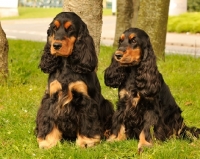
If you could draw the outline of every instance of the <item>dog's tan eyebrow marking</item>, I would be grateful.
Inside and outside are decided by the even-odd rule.
[[[137,36],[133,33],[132,32],[129,36],[129,38],[130,40],[134,38],[135,37]]]
[[[120,38],[122,40],[126,39],[125,38],[125,35],[123,33]]]
[[[56,21],[55,19],[54,24],[56,27],[57,28],[61,27],[60,26],[60,23],[57,19]]]
[[[64,26],[65,28],[66,29],[67,29],[73,24],[69,21],[65,22]]]

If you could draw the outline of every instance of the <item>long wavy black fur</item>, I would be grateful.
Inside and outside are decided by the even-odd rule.
[[[90,36],[86,25],[79,16],[72,12],[61,12],[51,22],[47,32],[47,42],[44,47],[39,66],[41,70],[49,75],[48,80],[48,87],[42,99],[40,107],[37,114],[36,123],[36,134],[38,138],[45,138],[52,130],[55,125],[58,127],[59,131],[61,131],[64,139],[75,140],[78,134],[91,138],[98,134],[103,138],[104,131],[111,128],[111,121],[114,110],[111,102],[103,97],[101,93],[101,88],[95,69],[98,65],[98,61],[92,37]],[[71,54],[67,57],[52,55],[50,51],[51,44],[50,38],[52,38],[55,31],[53,28],[53,22],[55,19],[62,22],[63,21],[69,20],[80,29],[76,33],[76,40]],[[83,82],[87,87],[87,95],[78,91],[71,89],[72,97],[71,102],[65,103],[68,93],[69,85],[78,81]],[[62,85],[62,90],[57,92],[52,95],[49,94],[50,83],[57,80]],[[65,32],[63,34],[59,34],[64,36]]]
[[[152,127],[154,132],[154,137],[159,140],[163,141],[169,138],[173,135],[180,137],[188,137],[188,132],[195,137],[199,137],[200,132],[200,128],[190,127],[186,126],[181,115],[182,112],[180,108],[177,104],[167,85],[164,80],[162,75],[157,68],[156,59],[149,37],[143,30],[136,28],[130,28],[125,31],[124,34],[129,34],[133,33],[136,35],[137,43],[141,50],[141,60],[138,65],[130,66],[125,66],[121,65],[115,58],[115,53],[112,57],[111,64],[106,68],[104,76],[105,84],[110,87],[117,88],[119,92],[123,89],[130,93],[120,98],[120,93],[117,105],[117,109],[113,115],[112,124],[111,134],[117,136],[120,130],[121,125],[124,125],[127,138],[134,138],[139,139],[140,132],[143,130],[145,134],[145,139],[149,142],[153,139],[150,131]],[[133,106],[132,100],[136,97],[139,93],[140,99],[136,106]],[[120,49],[120,43],[118,47]]]

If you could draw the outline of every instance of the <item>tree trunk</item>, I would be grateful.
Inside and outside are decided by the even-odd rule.
[[[117,14],[116,23],[115,36],[113,46],[117,46],[118,45],[118,41],[121,34],[127,29],[131,27],[133,15],[133,1],[135,0],[117,0]]]
[[[63,11],[74,12],[81,17],[83,21],[87,24],[90,34],[93,38],[97,55],[99,54],[100,48],[100,44],[102,28],[102,11],[103,5],[102,7],[103,0],[64,0],[63,9]]]
[[[8,73],[8,47],[9,49],[8,43],[5,32],[3,30],[1,26],[1,22],[0,24],[0,83],[1,83],[7,79]]]
[[[131,0],[133,1],[132,5],[133,4],[132,8],[133,6],[133,13],[131,27],[136,27],[138,16],[139,8],[140,4],[140,0]]]
[[[169,4],[170,0],[153,0],[155,1],[149,0],[140,0],[140,6],[137,23],[137,27],[142,29],[146,31],[149,35],[151,40],[152,46],[153,44],[154,51],[157,57],[164,60],[165,54],[164,52],[165,48],[166,37],[167,25],[168,18]]]

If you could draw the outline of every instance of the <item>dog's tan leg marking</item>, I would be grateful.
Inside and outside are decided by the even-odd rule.
[[[56,80],[54,80],[54,81],[50,83],[50,96],[51,96],[55,93],[61,90],[62,90],[62,86],[61,83]]]
[[[139,136],[138,150],[139,153],[142,152],[142,147],[145,146],[152,146],[152,144],[147,141],[146,142],[144,131],[143,129]]]
[[[92,138],[89,138],[85,136],[81,135],[78,134],[77,136],[76,145],[78,145],[80,147],[84,148],[88,147],[92,147],[100,143],[100,137],[101,136],[97,135]]]
[[[121,99],[125,97],[126,96],[128,96],[129,98],[130,95],[128,91],[124,89],[122,89],[119,93],[119,98]]]
[[[39,145],[39,148],[44,149],[48,149],[56,145],[58,141],[60,141],[62,137],[62,133],[60,132],[56,126],[54,126],[53,130],[44,138],[46,139],[38,138],[37,137],[37,141]]]
[[[126,140],[127,136],[126,138],[125,130],[125,126],[123,125],[122,125],[118,134],[117,139],[118,141],[125,140]]]
[[[136,107],[140,99],[140,96],[138,92],[137,95],[137,96],[133,98],[132,105],[134,107]]]
[[[76,91],[80,93],[82,93],[87,96],[88,96],[88,89],[86,84],[82,81],[75,81],[77,82],[73,82],[69,84],[68,88],[68,92],[66,97],[65,97],[66,99],[64,103],[62,104],[64,105],[69,103],[73,98],[72,90]]]
[[[130,95],[131,97],[130,92],[126,91],[128,90],[122,89],[119,93],[119,98],[121,99],[125,97],[125,96],[130,97]],[[137,95],[137,96],[132,99],[132,106],[135,107],[136,107],[140,99],[140,96],[138,92]]]
[[[107,141],[120,141],[128,139],[127,138],[126,134],[125,133],[125,126],[123,125],[121,125],[121,127],[119,131],[117,136],[112,134]]]

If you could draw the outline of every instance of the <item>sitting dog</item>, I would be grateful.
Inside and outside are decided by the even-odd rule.
[[[173,135],[181,137],[186,137],[188,133],[198,138],[200,133],[200,129],[192,127],[191,129],[184,124],[181,114],[182,111],[175,101],[169,89],[157,67],[155,55],[148,35],[143,30],[136,28],[129,28],[120,36],[118,48],[113,55],[110,66],[105,70],[104,79],[106,85],[114,88],[118,88],[118,95],[119,97],[117,105],[117,109],[113,116],[112,122],[111,135],[108,141],[115,141],[124,140],[130,138],[134,138],[139,139],[138,150],[140,153],[143,146],[151,146],[153,138],[163,141],[169,138]]]
[[[72,12],[60,12],[53,20],[50,24],[50,26],[47,31],[47,40],[39,66],[43,72],[48,74],[48,87],[41,102],[41,105],[37,113],[36,124],[36,130],[35,128],[38,143],[40,148],[48,149],[56,145],[61,139],[76,140],[76,144],[81,147],[90,147],[100,142],[100,140],[104,138],[104,132],[108,131],[111,127],[112,116],[114,112],[112,104],[102,96],[100,84],[95,69],[97,66],[98,61],[92,37],[90,36],[86,25],[79,16]]]

